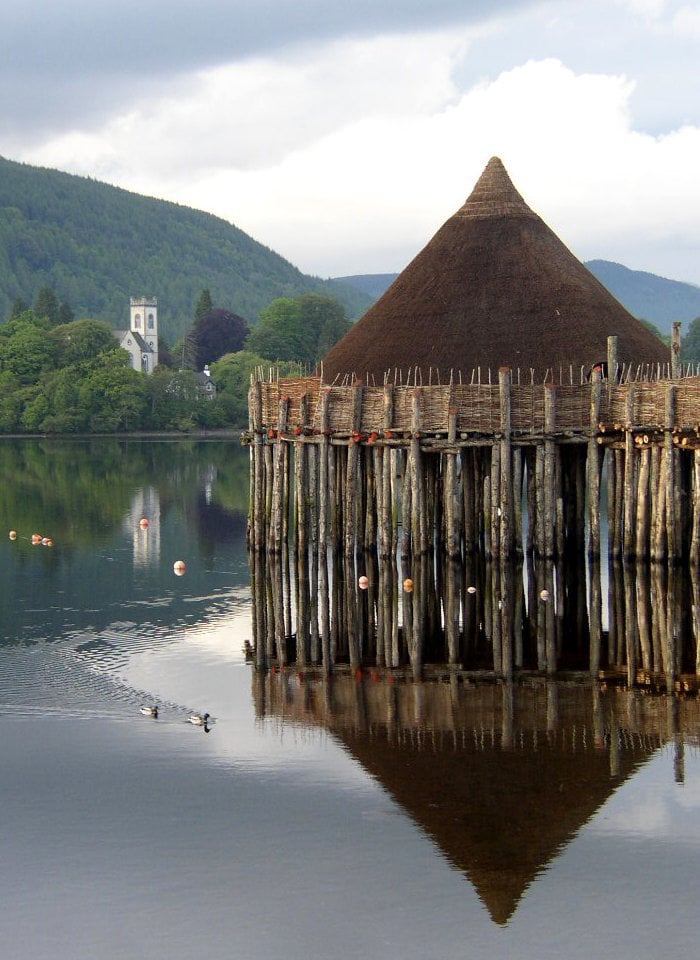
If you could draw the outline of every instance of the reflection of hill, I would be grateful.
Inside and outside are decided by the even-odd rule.
[[[536,683],[515,685],[400,684],[357,682],[348,676],[320,681],[278,675],[257,679],[256,697],[258,712],[295,722],[322,726],[333,732],[351,755],[382,784],[451,861],[472,883],[495,923],[507,923],[532,879],[548,865],[615,791],[652,753],[681,730],[696,740],[700,725],[698,700],[680,704],[667,697],[645,697],[633,692],[601,692],[596,684]]]

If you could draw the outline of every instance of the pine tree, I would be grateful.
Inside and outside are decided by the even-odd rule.
[[[213,305],[210,291],[205,287],[201,292],[196,304],[194,314],[194,318],[195,322],[213,309]]]

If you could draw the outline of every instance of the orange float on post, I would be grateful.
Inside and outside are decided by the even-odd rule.
[[[139,522],[139,526],[144,529],[148,527],[149,523],[148,519],[144,517]]]

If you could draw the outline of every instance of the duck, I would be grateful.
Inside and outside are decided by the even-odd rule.
[[[193,713],[189,715],[188,720],[189,723],[199,726],[206,726],[210,715],[209,713],[199,714],[201,713]]]
[[[152,706],[142,705],[139,712],[145,716],[156,718],[158,717],[158,706]]]

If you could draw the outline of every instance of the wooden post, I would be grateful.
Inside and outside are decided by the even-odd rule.
[[[362,384],[354,384],[353,390],[352,428],[353,435],[349,440],[344,502],[344,550],[346,558],[354,555],[356,543],[358,492],[359,442],[359,435],[361,427],[361,416],[363,389]]]
[[[693,451],[693,477],[692,500],[692,526],[690,552],[691,565],[696,568],[700,562],[700,450]]]
[[[672,321],[671,351],[671,374],[672,378],[677,379],[681,374],[682,365],[681,364],[681,321]]]
[[[319,547],[319,572],[320,576],[319,591],[321,646],[321,660],[324,671],[327,675],[331,671],[330,648],[330,609],[327,552],[328,528],[329,478],[328,468],[330,446],[329,439],[330,432],[329,423],[330,388],[325,388],[320,395],[320,426],[321,432],[318,455],[319,465],[319,500],[318,507],[319,525],[318,529]]]
[[[601,386],[601,372],[599,367],[594,367],[591,376],[591,386],[589,416],[589,431],[587,457],[588,516],[589,540],[588,554],[593,557],[600,557],[600,457],[597,439],[598,425],[600,418]]]
[[[382,508],[379,518],[379,553],[380,559],[389,557],[392,552],[392,544],[397,510],[392,498],[392,467],[393,453],[390,446],[380,447],[381,475],[377,477],[377,484],[381,483],[382,497]],[[382,426],[386,439],[390,432],[393,416],[393,387],[387,384],[384,388],[383,403]]]
[[[273,480],[270,525],[270,538],[269,549],[274,552],[281,552],[283,531],[283,505],[285,501],[284,478],[284,465],[285,443],[283,435],[287,428],[287,419],[289,403],[289,398],[285,396],[280,398],[278,408],[278,422],[277,437],[275,441],[273,459]]]
[[[624,479],[624,509],[623,532],[623,550],[625,558],[630,558],[634,556],[636,545],[635,527],[637,482],[636,471],[636,454],[632,430],[634,423],[635,395],[635,385],[630,383],[627,387],[627,392],[625,406],[625,456]]]
[[[416,556],[426,551],[427,545],[423,541],[425,503],[422,460],[420,447],[421,425],[421,388],[417,387],[413,389],[411,410],[412,412],[409,466],[411,493],[411,536],[413,555]]]
[[[618,336],[607,336],[607,377],[610,383],[617,383],[618,352]]]
[[[265,481],[264,442],[262,418],[262,384],[256,379],[251,385],[249,404],[252,412],[254,435],[253,460],[254,464],[253,525],[253,545],[255,550],[263,550],[265,545],[265,505],[264,501]]]
[[[445,511],[446,543],[446,551],[449,559],[454,560],[461,558],[461,546],[460,542],[461,526],[457,506],[456,453],[450,450],[445,455],[444,497]],[[448,442],[454,444],[456,440],[457,418],[457,407],[450,407],[448,417]]]
[[[556,508],[556,491],[555,487],[556,471],[556,448],[553,437],[556,429],[556,387],[552,384],[544,384],[544,426],[545,430],[544,453],[544,555],[549,559],[553,558],[555,554]]]
[[[680,558],[680,545],[675,512],[676,483],[675,454],[673,443],[672,431],[674,424],[676,387],[669,383],[666,388],[665,404],[664,449],[666,457],[665,470],[667,545],[667,554],[669,561],[673,562]]]
[[[500,488],[498,498],[500,517],[499,543],[501,556],[508,559],[513,555],[514,541],[514,509],[513,470],[511,446],[512,419],[511,406],[511,394],[512,376],[510,368],[504,366],[498,370],[499,384],[500,427],[501,434],[500,449]]]
[[[636,536],[636,547],[635,554],[638,559],[647,559],[649,555],[649,536],[650,526],[649,493],[651,458],[651,452],[648,446],[643,446],[639,452],[639,471],[637,501]]]

